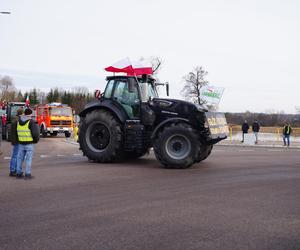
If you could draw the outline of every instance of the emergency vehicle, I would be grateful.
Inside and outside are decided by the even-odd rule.
[[[52,136],[57,136],[58,133],[64,133],[66,138],[70,137],[73,130],[73,113],[72,108],[66,105],[59,103],[50,103],[43,105],[38,105],[36,108],[36,119],[41,131],[42,136],[45,137],[49,134]]]

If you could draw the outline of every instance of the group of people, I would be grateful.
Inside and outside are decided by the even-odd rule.
[[[10,169],[9,176],[14,177],[18,179],[30,179],[34,176],[31,175],[31,167],[34,149],[34,144],[38,142],[40,134],[38,126],[31,118],[32,114],[32,110],[29,108],[25,109],[21,108],[17,110],[17,116],[13,120],[11,126],[11,142],[13,146],[11,158],[10,163]],[[25,175],[22,169],[23,163],[25,163]]]
[[[255,136],[255,144],[259,143],[258,142],[258,134],[260,129],[260,125],[257,120],[255,120],[252,125],[252,130]],[[241,140],[242,144],[244,142],[245,134],[247,134],[250,127],[249,126],[247,121],[246,119],[242,125],[242,142]]]
[[[292,130],[291,125],[287,122],[285,122],[283,128],[282,132],[283,138],[283,146],[290,146],[290,136],[292,132]],[[258,134],[260,129],[260,125],[257,120],[255,120],[252,125],[252,130],[255,136],[255,144],[259,143],[258,142]],[[247,134],[250,127],[249,126],[247,121],[246,119],[242,125],[242,143],[244,142],[245,134]]]

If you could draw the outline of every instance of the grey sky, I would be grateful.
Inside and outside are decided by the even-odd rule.
[[[256,1],[226,1],[216,0],[174,1],[140,0],[114,1],[88,0],[82,1],[68,0],[25,0],[0,0],[0,11],[11,11],[12,15],[0,15],[0,74],[14,71],[20,77],[14,77],[16,86],[22,89],[29,84],[28,78],[33,79],[32,86],[41,89],[55,87],[56,82],[61,87],[70,88],[70,84],[83,83],[87,87],[93,89],[97,87],[97,80],[101,88],[106,73],[103,68],[127,56],[136,59],[141,57],[158,56],[165,62],[159,76],[161,80],[170,82],[172,95],[179,98],[182,87],[182,77],[190,71],[194,66],[201,65],[209,72],[208,79],[212,85],[225,87],[224,95],[219,108],[224,111],[249,111],[283,110],[289,113],[295,113],[295,106],[299,106],[300,80],[299,60],[300,56],[300,14],[300,1],[295,0],[279,1],[264,0]],[[34,72],[47,72],[42,78]],[[27,83],[20,75],[21,71],[27,78]],[[43,83],[46,74],[49,78]],[[79,75],[78,81],[74,80]]]

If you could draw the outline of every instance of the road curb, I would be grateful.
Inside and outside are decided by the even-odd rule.
[[[262,144],[250,145],[240,144],[224,143],[220,143],[215,145],[221,146],[225,146],[242,147],[259,148],[278,148],[285,149],[283,148],[290,149],[300,149],[300,146],[293,146],[285,147],[285,146],[270,144],[272,145]]]

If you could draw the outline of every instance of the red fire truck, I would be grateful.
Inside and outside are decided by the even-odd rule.
[[[73,113],[72,108],[66,105],[59,103],[50,103],[45,105],[38,105],[36,108],[36,119],[41,131],[42,136],[45,137],[49,134],[52,136],[57,136],[58,133],[64,133],[66,138],[70,137],[73,130]]]

